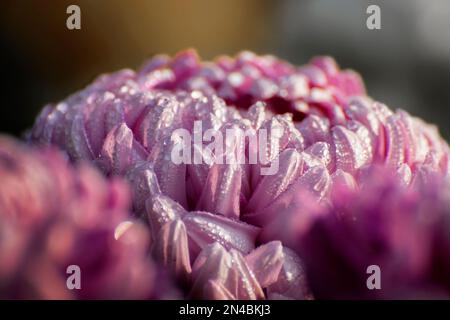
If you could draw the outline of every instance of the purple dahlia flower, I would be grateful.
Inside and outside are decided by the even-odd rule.
[[[196,261],[204,250],[213,250],[222,260],[239,253],[243,260],[262,244],[280,240],[287,248],[297,248],[299,235],[304,233],[331,208],[339,185],[358,191],[364,184],[372,166],[377,165],[392,169],[403,187],[417,184],[430,179],[433,175],[448,176],[450,169],[449,147],[441,138],[435,128],[401,110],[393,112],[386,106],[367,97],[359,76],[352,72],[340,70],[331,58],[316,58],[307,66],[297,68],[272,57],[243,53],[235,58],[220,58],[214,63],[200,62],[193,52],[189,51],[172,58],[156,57],[139,71],[123,70],[113,74],[101,76],[85,89],[56,104],[44,108],[30,133],[30,141],[56,145],[67,152],[72,160],[87,160],[97,165],[106,175],[124,175],[131,184],[135,215],[148,217],[154,243],[152,250],[156,257],[168,265],[181,281],[193,285],[197,280]],[[272,285],[282,289],[270,295],[264,281],[252,287],[252,294],[238,292],[226,286],[227,278],[203,280],[193,296],[260,298],[259,288],[265,288],[265,297],[300,297],[297,293],[285,294],[293,279],[279,275]],[[225,150],[208,152],[208,145],[231,132],[237,134],[242,131],[247,134],[242,143],[222,141]],[[173,152],[181,146],[188,147],[188,161],[174,162]],[[243,156],[245,162],[216,162],[224,155]],[[300,258],[283,261],[282,271],[287,268],[286,261],[297,261],[297,270],[302,270]],[[194,139],[185,140],[176,135],[181,130]],[[246,279],[246,269],[240,269],[240,279]],[[262,172],[267,168],[276,168],[269,175]],[[258,272],[252,270],[252,275],[258,280]],[[264,156],[250,161],[255,154]],[[200,133],[202,139],[196,141],[195,136]],[[204,133],[209,131],[210,137],[206,139]]]
[[[12,299],[65,299],[80,298],[84,299],[147,298],[170,297],[171,289],[160,277],[157,282],[156,277],[162,274],[155,263],[148,259],[147,252],[150,239],[147,229],[139,223],[129,219],[129,196],[128,187],[121,181],[114,179],[107,181],[93,169],[83,163],[77,168],[71,168],[60,154],[52,150],[36,150],[22,146],[10,138],[0,136],[0,297]],[[79,266],[81,289],[69,290],[65,283],[70,275],[66,273],[67,268],[73,265]]]
[[[390,299],[407,298],[450,298],[450,186],[449,181],[436,176],[425,181],[421,180],[410,188],[404,188],[393,172],[385,168],[375,167],[367,173],[364,185],[358,191],[343,184],[336,186],[333,204],[323,216],[314,220],[308,229],[298,237],[298,251],[304,260],[313,292],[317,298],[326,299],[355,298],[359,299],[376,298]],[[369,290],[365,283],[369,276],[366,270],[371,265],[379,266],[381,290]]]

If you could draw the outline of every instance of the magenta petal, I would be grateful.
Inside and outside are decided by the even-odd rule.
[[[279,273],[282,267],[284,260],[283,249],[282,245],[280,241],[274,241],[263,245],[257,248],[244,258],[245,259],[249,267],[255,275],[261,287],[265,288],[277,281]]]
[[[336,168],[351,173],[353,173],[367,162],[368,157],[365,151],[362,146],[361,142],[355,133],[341,126],[335,126],[332,130],[332,136],[334,144],[335,150]]]
[[[59,102],[54,108],[52,112],[48,115],[46,123],[44,129],[43,133],[43,138],[45,142],[51,143],[56,145],[60,147],[64,147],[66,142],[66,132],[69,121],[66,117],[68,117],[70,108],[68,104],[64,102]]]
[[[146,202],[146,206],[147,214],[152,232],[152,235],[156,235],[163,226],[169,222],[174,221],[178,219],[183,216],[186,212],[184,208],[179,204],[175,201],[169,197],[160,194],[149,198]]]
[[[178,278],[185,279],[191,271],[188,243],[186,229],[184,224],[181,220],[177,219],[176,220],[167,222],[159,231],[153,250],[155,257],[174,273]]]
[[[115,128],[123,123],[125,123],[125,114],[124,110],[123,101],[119,100],[113,103],[109,106],[107,111],[105,115],[105,128],[106,132],[109,132]]]
[[[170,57],[166,55],[161,54],[153,57],[149,60],[144,63],[139,70],[139,75],[141,76],[149,73],[161,67],[163,67],[170,61]]]
[[[249,300],[264,299],[264,293],[254,274],[249,268],[246,262],[241,253],[233,249],[229,251],[230,253],[233,265],[230,274],[230,278],[227,282],[228,282],[229,286],[233,285],[237,286],[235,287],[236,292],[235,296],[239,299]],[[230,283],[231,278],[233,280],[235,280]]]
[[[264,226],[258,238],[261,243],[277,240],[281,241],[285,245],[293,247],[298,246],[298,237],[309,229],[316,218],[322,214],[321,206],[319,205],[317,196],[312,195],[309,188],[305,188],[302,183],[298,182],[290,188],[269,207],[263,212]]]
[[[304,151],[306,153],[314,157],[319,160],[325,166],[330,169],[334,168],[334,163],[332,163],[331,148],[329,143],[323,142],[316,142]]]
[[[313,65],[307,65],[309,66],[304,66],[299,68],[299,73],[302,75],[306,76],[306,77],[312,85],[322,87],[322,86],[326,86],[327,82],[327,78],[325,73],[318,67]]]
[[[263,177],[255,189],[246,209],[249,212],[256,212],[270,205],[281,193],[285,191],[288,187],[301,173],[303,166],[303,161],[301,155],[294,149],[287,149],[282,152],[277,160],[279,165],[279,170],[273,175],[267,175]]]
[[[204,295],[204,289],[206,284],[211,280],[224,284],[226,282],[232,263],[231,257],[225,249],[219,243],[215,243],[209,246],[208,246],[199,254],[192,267],[192,284],[190,296],[194,298],[202,298]]]
[[[348,117],[353,120],[363,124],[371,133],[373,135],[378,135],[380,128],[380,120],[374,111],[371,107],[373,103],[369,98],[365,97],[353,97],[349,102],[347,107],[345,108],[345,112]]]
[[[200,254],[194,263],[192,275],[194,280],[194,284],[191,293],[191,297],[199,297],[207,299],[212,297],[206,294],[211,294],[211,281],[221,284],[221,287],[226,288],[225,292],[227,297],[231,296],[235,299],[264,299],[264,293],[254,275],[249,268],[241,253],[233,249],[227,252],[220,244],[216,243],[205,248]],[[214,290],[213,295],[218,294]]]
[[[297,99],[305,97],[309,94],[309,89],[308,82],[305,76],[300,74],[298,75],[294,75],[288,76],[282,79],[280,87],[280,95],[284,98],[291,100]]]
[[[54,110],[55,110],[53,105],[46,105],[41,111],[37,118],[36,118],[34,126],[31,132],[31,137],[41,142],[50,144],[51,142],[51,130],[47,133],[45,133],[45,127],[48,126],[48,122],[50,121],[50,116]],[[51,129],[53,129],[53,126],[51,126]]]
[[[203,191],[210,167],[207,163],[203,163],[199,164],[187,164],[187,177],[186,186],[187,196],[189,200],[193,203],[197,202],[201,195]],[[194,146],[195,149],[195,145]]]
[[[332,78],[336,76],[339,72],[339,68],[336,62],[332,57],[328,56],[319,56],[317,57],[316,57],[311,60],[311,64],[318,67],[319,68],[328,76],[326,77]]]
[[[73,111],[73,116],[72,121],[66,129],[65,135],[65,139],[67,147],[67,151],[72,158],[78,160],[82,159],[86,159],[90,160],[94,158],[92,150],[89,144],[87,134],[85,129],[84,124],[83,114],[77,110]]]
[[[86,108],[88,110],[86,118],[86,129],[88,133],[89,140],[93,150],[95,156],[99,156],[106,134],[107,136],[108,131],[106,131],[106,118],[107,114],[110,110],[114,96],[112,93],[108,92],[95,97],[91,103],[87,103]]]
[[[206,284],[204,288],[203,295],[204,293],[204,298],[210,300],[236,300],[236,297],[221,283],[217,281],[211,280],[209,280]]]
[[[240,210],[240,202],[241,182],[242,170],[240,166],[235,164],[228,165],[226,164],[214,164],[210,169],[200,198],[197,205],[197,210],[202,210],[220,214],[232,218],[239,218]]]
[[[405,158],[405,140],[402,129],[400,119],[396,114],[388,118],[385,126],[386,140],[387,145],[386,148],[386,163],[393,166],[394,168],[398,166],[404,162]]]
[[[396,172],[400,181],[406,186],[408,186],[410,183],[412,179],[412,172],[410,167],[405,163],[406,164],[402,164],[399,168],[397,168]]]
[[[329,122],[326,118],[322,118],[318,116],[314,115],[310,115],[297,125],[296,126],[299,131],[303,137],[305,142],[306,147],[318,141],[327,141],[327,137],[329,133]]]
[[[182,219],[186,226],[190,238],[199,248],[203,248],[209,244],[217,242],[224,246],[227,249],[235,248],[236,249],[243,253],[248,253],[255,247],[255,240],[260,228],[258,228],[237,220],[233,220],[225,217],[205,212],[189,212],[184,215]]]
[[[356,95],[365,95],[365,87],[363,81],[359,75],[355,72],[351,70],[346,71],[342,71],[336,78],[335,85],[344,93],[349,96]]]
[[[298,184],[297,188],[301,187],[315,195],[319,199],[325,196],[329,190],[330,184],[330,177],[328,172],[325,167],[321,166],[316,166],[311,168],[302,175],[298,180],[297,184]]]
[[[331,179],[330,197],[331,201],[338,203],[342,203],[341,202],[346,200],[346,197],[344,197],[347,193],[352,192],[357,188],[357,183],[352,175],[339,169],[332,174]]]
[[[295,252],[285,247],[283,249],[284,261],[277,281],[268,287],[267,291],[269,295],[277,293],[289,298],[302,300],[307,299],[311,299],[313,298],[308,286],[306,273],[302,262]]]
[[[413,121],[410,115],[404,111],[399,111],[397,112],[400,118],[399,121],[401,124],[401,126],[405,140],[405,161],[409,166],[413,165],[416,160],[416,156],[418,152],[416,140],[419,139],[415,135],[415,131],[413,125]]]
[[[253,129],[259,129],[268,116],[266,112],[265,104],[261,102],[256,103],[250,107],[247,113],[247,118],[251,121]]]
[[[155,99],[149,103],[152,104],[144,110],[145,113],[136,125],[136,130],[137,140],[140,141],[146,150],[151,151],[155,145],[159,143],[164,139],[169,136],[172,131],[177,128],[177,122],[180,115],[179,112],[180,105],[174,96],[168,95],[163,95],[153,98]]]
[[[186,165],[182,163],[176,165],[170,156],[176,142],[172,141],[169,136],[163,140],[158,142],[154,147],[150,156],[150,160],[153,160],[154,166],[154,170],[158,178],[158,180],[162,193],[170,197],[185,207],[187,207],[186,186]]]
[[[127,127],[125,123],[122,123],[111,130],[106,137],[101,150],[99,162],[106,172],[117,174],[124,174],[130,165],[132,144],[133,142],[133,132]]]
[[[161,193],[156,175],[154,172],[152,163],[147,162],[142,162],[137,165],[131,169],[127,172],[126,177],[127,181],[129,181],[132,190],[133,204],[134,212],[141,216],[145,212],[145,203],[148,198],[151,198]]]
[[[302,223],[302,219],[295,220],[292,215],[298,214],[302,215],[305,211],[312,210],[317,206],[316,200],[320,200],[329,190],[331,181],[328,172],[322,165],[311,168],[296,181],[267,207],[248,213],[244,217],[247,222],[260,226],[264,226],[261,237],[268,241],[278,239],[291,239],[292,234],[296,232],[297,225]],[[290,225],[283,219],[294,219],[293,223]],[[311,195],[315,195],[314,201]],[[267,227],[269,223],[272,227]],[[284,228],[286,232],[282,232]]]

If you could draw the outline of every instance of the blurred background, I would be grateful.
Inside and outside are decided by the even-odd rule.
[[[370,0],[283,0],[279,1],[259,0],[129,0],[125,1],[113,0],[38,0],[2,0],[0,6],[0,73],[2,78],[0,112],[0,131],[18,135],[31,126],[35,117],[44,104],[58,101],[92,81],[98,74],[126,67],[137,68],[150,56],[160,53],[173,54],[187,47],[195,47],[203,59],[211,59],[220,54],[234,54],[245,48],[260,53],[272,53],[295,64],[306,64],[313,55],[333,55],[342,67],[355,69],[363,75],[369,95],[395,109],[402,108],[440,126],[441,134],[450,140],[450,1],[446,0]],[[81,30],[67,30],[66,25],[66,9],[71,3],[81,7]],[[381,30],[366,29],[367,8],[372,3],[381,7]]]

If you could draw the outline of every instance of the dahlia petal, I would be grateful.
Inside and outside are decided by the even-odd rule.
[[[190,238],[199,248],[203,248],[209,244],[217,242],[224,246],[227,249],[235,248],[241,252],[246,253],[250,252],[254,247],[256,237],[259,231],[259,228],[250,225],[236,220],[232,220],[221,216],[205,212],[187,212],[182,218],[182,219],[186,226]]]
[[[248,203],[246,210],[251,212],[255,212],[267,206],[283,192],[300,174],[303,168],[303,161],[301,155],[294,149],[286,149],[279,155],[279,159],[275,160],[279,162],[279,170],[274,174],[265,176],[261,179]]]
[[[341,169],[349,173],[353,173],[362,166],[368,161],[368,156],[364,150],[360,141],[356,134],[349,130],[341,126],[334,126],[332,132],[333,144],[335,148],[336,166],[337,169]]]
[[[299,73],[302,75],[306,76],[306,77],[311,84],[311,85],[315,86],[322,87],[326,86],[327,82],[327,77],[324,71],[322,71],[319,67],[312,65],[308,65],[310,66],[304,66],[299,68]]]
[[[346,70],[348,71],[343,71],[338,75],[334,78],[333,84],[337,87],[344,93],[349,96],[358,95],[365,95],[366,92],[363,80],[362,79],[359,74],[351,70]]]
[[[153,57],[148,61],[146,61],[140,69],[138,75],[139,76],[141,76],[149,73],[164,66],[168,63],[170,59],[168,55],[166,55],[160,54],[162,55],[157,55]]]
[[[410,183],[412,179],[412,172],[410,167],[405,163],[406,164],[402,164],[398,169],[397,167],[397,173],[399,180],[403,182],[405,186],[408,186]]]
[[[303,75],[289,75],[281,79],[280,88],[280,96],[289,100],[293,100],[305,97],[309,94],[309,89],[308,82],[307,78]]]
[[[246,115],[249,120],[251,121],[252,125],[255,130],[259,129],[266,119],[267,115],[266,116],[266,111],[265,104],[261,102],[256,103],[250,107]]]
[[[252,218],[257,221],[263,221],[264,225],[258,237],[258,241],[263,243],[275,240],[279,240],[285,245],[295,247],[298,245],[298,236],[306,232],[317,217],[321,215],[322,213],[317,197],[312,195],[307,188],[297,183],[284,193],[270,206],[262,211],[261,215]]]
[[[208,300],[236,300],[236,297],[221,283],[213,280],[209,280],[206,284],[204,288],[204,298]]]
[[[302,262],[296,253],[288,248],[284,247],[283,250],[284,262],[281,269],[280,274],[276,282],[269,286],[267,289],[269,296],[276,293],[292,299],[304,300],[307,299],[309,300],[313,298],[308,286],[306,273]]]
[[[239,165],[233,164],[229,165],[225,164],[214,164],[211,168],[209,172],[204,186],[203,191],[197,204],[197,210],[202,210],[220,214],[232,218],[239,218],[240,210],[239,202],[240,198],[242,169]]]
[[[279,152],[285,147],[289,140],[289,132],[287,132],[284,122],[281,117],[273,117],[262,124],[260,131],[257,133],[258,137],[258,142],[259,152],[264,152],[264,156],[263,159],[259,158],[262,164],[266,164],[278,156]],[[262,136],[259,132],[263,132],[261,133],[266,135]]]
[[[354,191],[357,187],[357,183],[352,175],[340,169],[338,169],[332,174],[331,179],[331,188],[330,192],[331,200],[337,203],[343,201],[343,195],[349,192]]]
[[[210,166],[206,163],[202,163],[197,165],[193,164],[187,164],[187,173],[186,190],[188,194],[187,197],[191,203],[195,203],[200,197],[205,187],[205,184],[207,180],[208,174],[210,170]]]
[[[127,181],[129,181],[132,189],[133,204],[134,210],[138,215],[142,215],[145,209],[145,203],[148,198],[151,198],[161,193],[156,175],[154,172],[152,164],[147,162],[142,162],[133,167],[127,172],[126,177]]]
[[[124,174],[131,165],[131,154],[133,139],[133,132],[127,127],[125,123],[122,123],[111,130],[105,138],[100,154],[99,162],[107,173],[120,174]]]
[[[42,142],[50,143],[51,141],[51,130],[49,134],[44,134],[45,128],[49,120],[49,116],[54,110],[54,106],[52,105],[46,105],[38,116],[36,120],[31,135],[32,133],[32,138],[35,139],[39,140]]]
[[[233,281],[236,286],[236,292],[235,296],[239,299],[248,300],[264,299],[264,293],[255,276],[247,264],[244,258],[240,252],[231,248],[230,253],[233,265],[230,274],[236,274],[237,282]]]
[[[310,115],[298,124],[295,125],[303,137],[305,142],[305,147],[309,146],[315,142],[322,141],[327,141],[327,137],[329,133],[329,123],[327,119],[319,117],[315,115]]]
[[[387,145],[386,156],[385,160],[387,164],[396,167],[400,166],[404,162],[405,158],[405,138],[402,129],[399,117],[395,115],[388,117],[385,127]]]
[[[169,197],[159,194],[147,199],[145,204],[146,206],[147,214],[152,232],[152,235],[156,235],[162,227],[169,222],[174,221],[182,217],[187,212],[184,208],[175,201]]]
[[[325,142],[316,142],[305,150],[304,153],[308,154],[317,159],[326,167],[328,167],[331,171],[332,167],[333,169],[334,163],[332,163],[331,148],[330,144],[329,144]]]
[[[105,132],[109,132],[123,123],[125,123],[125,117],[124,106],[122,101],[118,100],[111,104],[108,108],[105,119]]]
[[[146,74],[139,77],[138,81],[141,87],[151,89],[157,89],[155,88],[164,89],[169,87],[176,81],[176,77],[173,71],[165,67],[159,69],[151,71]]]
[[[75,110],[73,115],[72,122],[66,130],[65,136],[65,140],[67,145],[67,151],[72,158],[78,160],[82,159],[86,159],[90,160],[93,159],[93,153],[88,141],[88,139],[84,124],[83,114]]]
[[[302,187],[316,195],[320,199],[328,192],[330,184],[330,177],[328,172],[325,167],[321,166],[317,166],[311,168],[302,175],[298,180],[296,187]]]
[[[364,154],[364,158],[366,158],[365,162],[372,162],[374,155],[374,151],[376,147],[377,142],[375,137],[371,134],[370,130],[366,128],[363,124],[357,121],[351,121],[348,121],[346,127],[350,130],[355,133],[362,147],[362,151]]]
[[[248,255],[245,258],[246,263],[255,275],[261,287],[265,288],[277,281],[279,273],[282,267],[284,261],[283,248],[281,242],[277,241],[273,241],[263,245],[259,247],[254,250]]]
[[[126,69],[119,70],[113,73],[109,74],[103,74],[97,77],[91,85],[87,89],[93,90],[111,91],[122,86],[127,80],[131,80],[135,78],[135,73],[133,70],[125,68]]]
[[[351,119],[362,123],[365,127],[369,129],[372,135],[378,135],[380,128],[380,121],[376,114],[371,107],[372,103],[369,98],[365,97],[355,97],[349,100],[348,106],[344,109],[347,116]]]
[[[173,96],[156,96],[144,110],[142,115],[136,124],[136,138],[147,151],[151,152],[155,145],[166,137],[169,136],[172,131],[177,128],[177,119],[178,121],[177,113],[179,109],[179,104]]]
[[[321,69],[329,78],[333,77],[338,74],[339,70],[339,68],[336,62],[332,57],[328,56],[322,56],[320,57],[316,57],[311,60],[311,64]]]
[[[182,78],[191,74],[199,67],[199,58],[195,50],[185,50],[185,51],[178,53],[173,59],[170,64],[171,69],[173,70],[177,78]]]
[[[106,118],[113,101],[114,96],[111,92],[107,92],[102,94],[95,98],[93,102],[87,105],[88,112],[86,122],[86,128],[92,149],[95,156],[99,156],[103,142],[107,133],[106,128],[105,118]]]
[[[292,220],[298,213],[301,217],[306,211],[306,216],[314,216],[317,208],[316,201],[320,199],[328,192],[330,185],[330,178],[327,171],[322,165],[310,168],[285,191],[268,206],[253,212],[246,213],[244,217],[245,221],[260,226],[264,226],[260,238],[266,241],[281,239],[287,239],[292,240],[292,235],[296,233],[298,228],[303,229],[303,219],[299,219],[290,224],[285,221]],[[311,195],[315,195],[313,200]],[[284,230],[288,226],[288,230]]]
[[[232,265],[232,261],[231,257],[225,249],[217,242],[204,248],[197,257],[192,267],[192,276],[193,282],[189,296],[195,298],[200,298],[204,296],[204,289],[206,284],[211,280],[220,283],[225,284]]]
[[[378,118],[378,120],[382,122],[383,123],[385,123],[387,119],[393,115],[394,115],[393,111],[388,108],[385,104],[377,102],[373,102],[371,106],[371,108],[374,112]]]
[[[158,178],[158,180],[162,193],[170,197],[185,207],[187,206],[186,189],[186,166],[184,163],[178,164],[174,163],[171,157],[171,153],[176,143],[169,136],[154,146],[150,158],[153,162],[154,166],[154,170]]]
[[[188,242],[186,230],[184,223],[178,219],[174,219],[176,220],[170,221],[163,225],[158,234],[153,251],[155,257],[174,273],[179,278],[186,279],[187,275],[191,273],[191,268],[189,254]]]
[[[304,138],[298,129],[294,125],[291,114],[287,115],[283,115],[282,117],[278,117],[278,119],[284,128],[283,135],[280,143],[281,149],[288,148],[294,148],[299,151],[305,150],[305,142]]]
[[[400,118],[399,122],[403,131],[403,135],[405,139],[405,163],[409,165],[409,166],[413,165],[416,160],[416,156],[417,152],[416,147],[417,147],[415,135],[413,126],[413,122],[410,115],[404,111],[401,110],[397,112]]]
[[[218,66],[213,63],[204,63],[203,67],[199,70],[198,75],[199,76],[206,79],[209,82],[213,84],[217,84],[225,79],[225,72]]]
[[[44,129],[43,136],[45,141],[56,145],[60,147],[65,146],[66,140],[67,120],[66,118],[70,109],[68,103],[61,102],[56,105],[53,110],[49,115]]]

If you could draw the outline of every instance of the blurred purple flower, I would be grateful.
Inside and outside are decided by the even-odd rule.
[[[25,147],[9,138],[0,136],[0,297],[11,299],[100,299],[159,298],[170,297],[174,292],[164,280],[163,274],[147,255],[150,238],[147,229],[137,221],[129,220],[129,194],[127,185],[115,178],[108,182],[94,170],[85,164],[81,164],[78,168],[71,168],[60,154],[51,149],[37,150]],[[76,265],[80,267],[81,275],[81,290],[69,290],[66,285],[67,277],[66,270],[69,265]],[[159,292],[165,286],[168,292]]]
[[[311,223],[310,228],[299,235],[297,251],[303,259],[314,295],[320,299],[397,299],[450,298],[450,186],[449,181],[436,176],[429,176],[426,184],[420,181],[410,188],[404,188],[392,171],[379,167],[374,167],[367,175],[363,186],[358,190],[350,189],[344,185],[336,186],[332,206],[325,214]],[[370,275],[366,271],[371,264],[380,267],[381,290],[369,290],[365,283]]]

